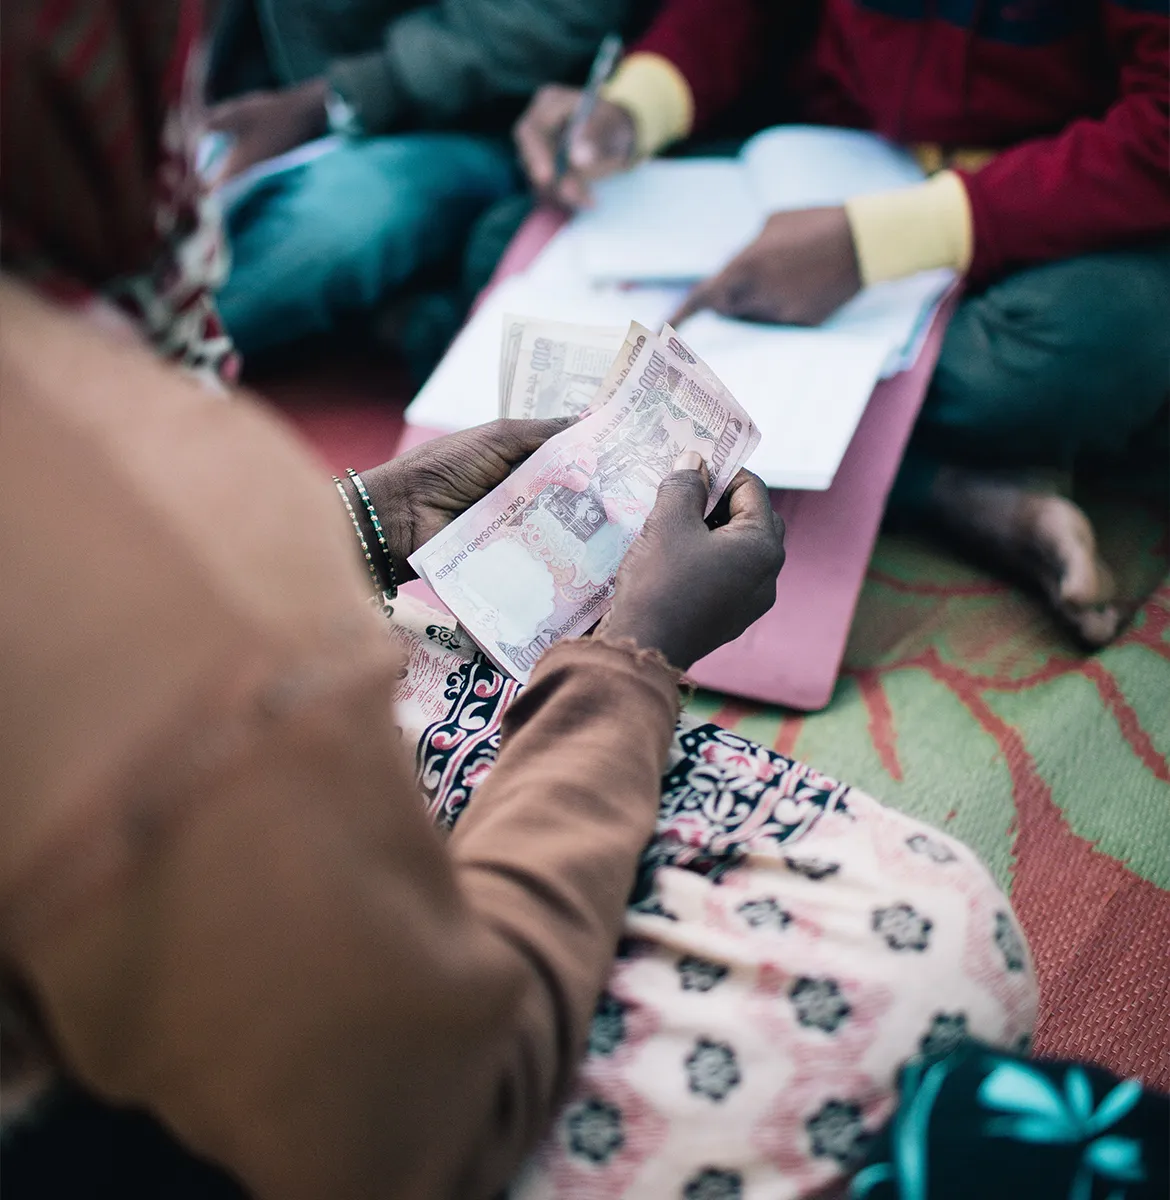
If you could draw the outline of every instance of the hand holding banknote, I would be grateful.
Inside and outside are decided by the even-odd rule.
[[[708,483],[697,452],[684,453],[659,487],[657,502],[618,570],[611,611],[601,626],[607,638],[629,638],[640,647],[659,649],[673,665],[685,670],[714,649],[735,638],[772,607],[776,592],[776,579],[784,561],[784,523],[773,513],[766,488],[757,476],[741,469],[725,492],[726,520],[713,527],[704,518],[708,497]]]
[[[424,443],[403,455],[361,474],[382,522],[399,581],[413,577],[406,558],[442,531],[444,527],[502,483],[516,466],[548,440],[572,425],[571,417],[534,420],[500,420]],[[355,509],[365,518],[361,505]]]
[[[699,520],[708,515],[732,483],[760,438],[750,417],[704,363],[668,328],[657,334],[634,323],[583,418],[547,442],[499,486],[411,556],[411,563],[494,663],[523,682],[545,650],[558,640],[587,632],[609,609],[618,569],[655,506],[659,487],[682,453],[695,452],[708,470],[709,486]],[[731,590],[743,587],[743,581],[728,577],[724,585]]]

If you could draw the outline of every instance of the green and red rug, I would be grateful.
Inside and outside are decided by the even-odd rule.
[[[1151,594],[1115,645],[1089,656],[1074,648],[1031,597],[919,541],[883,535],[868,574],[841,678],[829,708],[812,716],[743,705],[707,693],[695,700],[705,713],[753,738],[810,761],[899,808],[945,828],[976,848],[1011,895],[1034,950],[1043,995],[1036,1051],[1095,1061],[1170,1089],[1170,643],[1170,588],[1165,508],[1132,501],[1092,505],[1126,595]]]

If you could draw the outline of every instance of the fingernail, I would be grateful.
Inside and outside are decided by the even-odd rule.
[[[691,470],[699,470],[703,464],[702,456],[698,452],[692,451],[686,451],[679,455],[674,464],[674,471]]]

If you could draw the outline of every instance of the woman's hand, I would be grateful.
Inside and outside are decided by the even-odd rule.
[[[425,443],[407,453],[361,475],[383,526],[400,582],[415,576],[405,559],[505,479],[514,468],[551,437],[569,427],[575,418],[528,420],[502,419]]]
[[[772,214],[758,238],[716,275],[698,285],[669,322],[675,326],[700,309],[711,309],[726,316],[777,324],[818,325],[860,290],[861,278],[851,230],[844,207],[829,207]]]
[[[546,85],[538,91],[515,126],[513,134],[518,153],[534,191],[542,200],[572,209],[587,206],[591,201],[590,185],[602,178],[628,169],[635,161],[636,135],[633,117],[626,108],[604,99],[599,99],[585,126],[567,149],[567,169],[559,178],[557,172],[558,151],[582,96],[581,90],[557,85]]]
[[[602,628],[607,638],[629,637],[640,647],[659,649],[673,665],[684,670],[717,647],[736,638],[773,606],[777,576],[784,562],[784,522],[774,514],[763,481],[744,469],[737,474],[712,516],[711,528],[703,517],[709,488],[697,454],[682,454],[673,473],[664,478],[653,510],[618,571],[612,608]]]

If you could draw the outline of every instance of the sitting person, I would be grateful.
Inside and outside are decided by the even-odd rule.
[[[490,669],[446,618],[400,596],[373,613],[361,590],[366,568],[404,574],[405,555],[501,480],[558,425],[504,421],[435,442],[367,474],[386,535],[388,560],[368,558],[368,508],[350,482],[342,499],[278,421],[242,396],[228,402],[155,358],[166,355],[202,372],[231,361],[206,295],[212,210],[199,204],[183,107],[200,14],[191,0],[161,23],[154,0],[5,7],[0,204],[0,366],[6,418],[0,445],[0,665],[7,707],[0,728],[0,952],[5,1074],[16,1065],[54,1068],[109,1105],[148,1114],[217,1171],[206,1195],[474,1197],[721,1195],[750,1181],[770,1196],[793,1196],[845,1177],[893,1105],[898,1067],[965,1034],[1002,1048],[1026,1042],[1035,1017],[1035,981],[1026,945],[1000,887],[963,845],[808,767],[720,728],[679,719],[678,670],[738,633],[772,603],[783,544],[760,481],[742,472],[718,529],[703,522],[706,482],[693,461],[680,462],[622,568],[604,629],[547,651],[526,688]],[[123,1195],[140,1163],[104,1157],[68,1195],[119,1178]],[[40,1195],[79,1161],[62,1145],[30,1186]],[[102,96],[153,98],[131,111],[94,104]],[[5,1183],[20,1145],[18,1128],[5,1138]],[[66,53],[79,36],[93,53]]]
[[[245,358],[313,336],[376,325],[380,336],[397,338],[420,374],[445,346],[463,315],[462,299],[443,285],[456,267],[472,224],[483,210],[520,186],[505,131],[538,84],[582,76],[604,34],[628,24],[629,0],[602,3],[457,0],[345,0],[225,0],[211,63],[212,126],[234,139],[225,168],[229,176],[333,131],[345,138],[341,148],[249,187],[226,208],[233,266],[219,297],[220,313]]]
[[[880,0],[829,0],[822,7],[811,47],[790,81],[802,120],[871,130],[916,149],[932,178],[898,192],[855,197],[843,206],[773,214],[756,241],[693,294],[678,318],[703,307],[753,320],[815,325],[866,285],[935,267],[952,267],[964,275],[967,291],[947,330],[933,380],[889,505],[894,516],[936,527],[1032,583],[1078,638],[1092,647],[1110,641],[1124,616],[1086,514],[1038,483],[1032,471],[1101,462],[1164,425],[1170,355],[1170,197],[1166,7],[1130,0],[1074,5],[940,4],[938,10]],[[540,193],[574,208],[587,198],[589,183],[703,129],[752,82],[770,7],[761,0],[666,0],[654,24],[627,57],[570,153],[570,171],[556,179],[554,153],[580,93],[551,85],[537,94],[515,133],[531,182]]]

